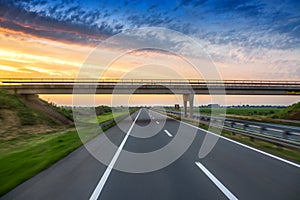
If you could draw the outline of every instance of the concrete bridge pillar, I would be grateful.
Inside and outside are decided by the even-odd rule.
[[[194,94],[183,94],[184,111],[184,117],[188,117],[187,112],[187,102],[189,102],[189,117],[192,118],[193,116],[193,112],[194,98]]]
[[[21,94],[20,96],[24,98],[26,100],[30,100],[28,101],[35,100],[39,99],[39,98],[37,94]]]

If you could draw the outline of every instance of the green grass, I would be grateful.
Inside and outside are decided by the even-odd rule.
[[[251,116],[255,115],[258,116],[266,116],[271,115],[277,112],[278,112],[284,108],[227,108],[226,110],[227,114],[239,115],[246,116]]]
[[[279,112],[275,113],[272,117],[273,118],[285,119],[300,120],[300,102],[299,102],[297,103],[296,103],[284,109],[283,109]]]
[[[2,195],[17,185],[28,179],[49,166],[61,158],[65,156],[71,152],[75,149],[82,145],[82,144],[76,132],[72,131],[48,140],[42,143],[25,148],[23,150],[19,149],[19,151],[11,152],[13,153],[2,154],[0,160],[0,177],[1,175],[0,184],[0,195]]]
[[[24,131],[23,130],[24,134],[19,134],[18,138],[12,138],[8,140],[0,140],[0,158],[10,153],[19,152],[17,151],[22,151],[27,148],[46,142],[51,139],[58,137],[60,135],[64,134],[69,131],[75,131],[75,128],[71,127],[66,130],[62,131],[51,131],[40,134],[29,134],[28,132]]]
[[[112,120],[114,118],[116,118],[126,114],[128,112],[124,112],[124,111],[122,112],[118,112],[114,113],[114,116],[111,112],[109,113],[105,113],[101,115],[97,116],[98,122],[100,123],[104,123],[104,122]]]
[[[126,109],[127,110],[121,109],[114,109],[112,114],[112,112],[106,112],[100,115],[97,115],[97,119],[100,124],[111,120],[114,119],[119,118],[121,116],[128,114],[128,110]],[[134,108],[129,108],[129,113],[132,113],[138,110],[138,108],[136,108],[132,107]],[[89,119],[85,121],[92,123],[95,122],[94,117],[92,118],[87,118]]]
[[[2,89],[0,89],[0,109],[13,109],[26,106],[23,103],[16,95],[8,93],[6,90]]]
[[[100,131],[87,129],[82,131],[81,137],[80,139],[75,129],[70,127],[68,131],[50,132],[39,135],[32,135],[25,138],[14,138],[13,140],[5,141],[0,141],[0,192],[0,197],[21,183],[27,180],[43,170],[47,168],[79,147],[84,143],[99,135]],[[111,114],[98,116],[98,120],[101,122],[107,121],[113,119]],[[113,123],[103,128],[103,132],[115,125],[115,121]],[[124,112],[122,113],[117,113],[118,116],[123,116]],[[131,113],[138,109],[130,109]]]
[[[215,115],[216,114],[223,113],[222,111],[226,110],[226,114],[238,115],[243,116],[270,116],[280,112],[280,111],[284,110],[284,108],[268,107],[263,108],[263,107],[254,108],[248,107],[242,107],[238,108],[214,108]],[[194,112],[198,112],[201,114],[206,115],[210,115],[212,110],[211,108],[194,108]],[[168,108],[168,110],[171,110],[178,111],[173,108]]]
[[[61,107],[55,106],[54,109],[55,107],[56,111],[63,115],[72,121],[73,121],[73,119],[72,108],[70,107]]]

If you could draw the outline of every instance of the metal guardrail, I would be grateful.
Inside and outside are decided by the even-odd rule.
[[[223,127],[216,125],[213,127],[222,128],[223,128],[223,130],[229,131],[235,134],[240,134],[254,138],[266,141],[271,142],[280,146],[285,146],[300,149],[300,137],[300,133],[291,131],[292,130],[277,129],[259,125],[253,124],[249,121],[249,123],[244,123],[231,121],[233,119],[227,120],[229,119],[225,118],[222,119],[218,117],[217,118],[205,116],[206,117],[200,116],[195,116],[195,118],[198,118],[200,123],[207,125],[213,125],[214,123],[210,124],[210,120],[215,120],[221,124],[225,124],[224,125]],[[181,113],[179,112],[170,111],[166,111],[167,113],[179,116],[181,116]],[[251,128],[255,128],[259,131],[257,132],[256,132],[249,130],[249,126]],[[291,136],[299,138],[298,141],[294,140],[293,140],[289,137]],[[266,134],[266,131],[272,132],[277,134]]]

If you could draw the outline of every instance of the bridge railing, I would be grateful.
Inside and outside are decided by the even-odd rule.
[[[208,85],[213,86],[300,86],[300,81],[288,81],[282,80],[278,81],[270,80],[214,80],[192,79],[133,79],[85,79],[63,78],[0,78],[0,85],[12,85],[45,84],[97,84],[116,85],[114,84],[134,85],[138,84],[145,85],[143,84],[152,85],[161,85],[159,84],[168,85],[195,85],[204,86]]]

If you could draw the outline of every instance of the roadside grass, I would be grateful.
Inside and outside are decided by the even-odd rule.
[[[39,172],[48,167],[77,148],[82,145],[81,141],[75,131],[71,131],[64,134],[50,139],[42,143],[25,148],[23,150],[15,151],[12,153],[8,153],[5,155],[2,154],[0,160],[0,177],[1,175],[0,184],[0,195],[4,194],[19,184],[34,176]]]
[[[226,110],[226,114],[238,115],[243,116],[268,116],[270,117],[276,113],[279,113],[284,110],[284,108],[268,107],[260,107],[256,108],[252,107],[242,107],[238,108],[213,108],[216,115],[220,114],[219,113],[218,110]],[[194,112],[197,113],[199,113],[203,115],[211,115],[212,108],[194,108]],[[183,111],[183,109],[177,110],[174,109],[169,107],[168,110],[179,111]],[[219,112],[222,113],[224,112]]]
[[[231,116],[229,118],[237,119],[241,119],[243,120],[256,122],[273,123],[278,124],[291,126],[295,126],[300,127],[300,125],[299,120],[294,122],[285,121],[283,120],[271,117],[261,117],[257,116],[247,117]]]
[[[225,137],[229,138],[247,145],[264,151],[292,161],[300,162],[300,150],[294,148],[290,148],[276,145],[272,143],[265,141],[257,139],[251,138],[250,137],[238,134],[234,134],[229,131],[227,131],[223,130],[221,135]],[[180,117],[172,115],[167,115],[174,118],[178,120],[182,120],[183,121],[199,127],[203,129],[208,130],[208,125],[200,124],[197,123],[190,120],[182,119]]]
[[[214,108],[215,113],[218,115],[218,110],[224,109],[226,110],[226,114],[236,115],[245,116],[268,116],[270,117],[276,113],[278,113],[284,110],[284,108],[274,108],[270,107],[262,108],[250,108],[244,107],[246,108],[240,107],[242,108]],[[199,112],[200,114],[207,115],[211,115],[212,108],[194,108],[194,112]],[[170,109],[173,110],[175,109]]]
[[[24,136],[3,141],[4,140],[0,140],[0,159],[4,156],[8,154],[17,152],[22,151],[33,146],[35,146],[48,141],[49,140],[57,137],[61,135],[65,134],[70,131],[75,131],[75,127],[70,127],[63,131],[52,131],[46,132],[42,134],[32,135],[34,134],[27,134]]]
[[[112,113],[112,112],[102,114],[102,115],[97,116],[98,121],[99,123],[103,123],[108,121],[114,118],[116,118],[126,114],[128,112],[124,111],[120,111],[122,112],[117,112],[113,114]]]
[[[241,119],[245,120],[258,122],[273,123],[285,125],[296,126],[300,127],[300,124],[296,122],[297,121],[293,122],[286,121],[288,114],[296,113],[300,106],[300,103],[296,104],[294,104],[291,106],[287,108],[266,107],[264,108],[249,108],[245,107],[235,108],[226,108],[226,112],[227,117],[237,119]],[[194,108],[194,113],[196,114],[207,115],[211,115],[212,113],[211,114],[212,109],[210,108]],[[218,116],[220,116],[220,114],[224,114],[224,110],[225,108],[214,108],[214,112],[213,115]],[[168,107],[167,106],[167,110],[176,111],[182,111],[182,107],[180,110],[175,110],[174,108]]]
[[[67,130],[59,132],[50,132],[38,135],[33,135],[27,138],[14,138],[13,140],[5,141],[0,141],[0,186],[0,197],[23,182],[29,179],[38,173],[47,168],[79,147],[84,143],[92,139],[101,133],[101,131],[87,129],[83,130],[83,134],[80,139],[74,127],[72,127]],[[112,113],[99,116],[97,117],[100,123],[113,119]],[[103,128],[103,132],[115,125],[115,122],[111,123]],[[124,112],[116,114],[121,117],[124,113]],[[137,110],[138,109],[131,109],[131,113]]]
[[[296,103],[284,109],[279,112],[275,113],[272,117],[272,118],[287,119],[300,120],[300,102]]]
[[[246,116],[268,116],[278,112],[284,109],[282,108],[227,108],[226,111],[227,114],[239,115]]]

